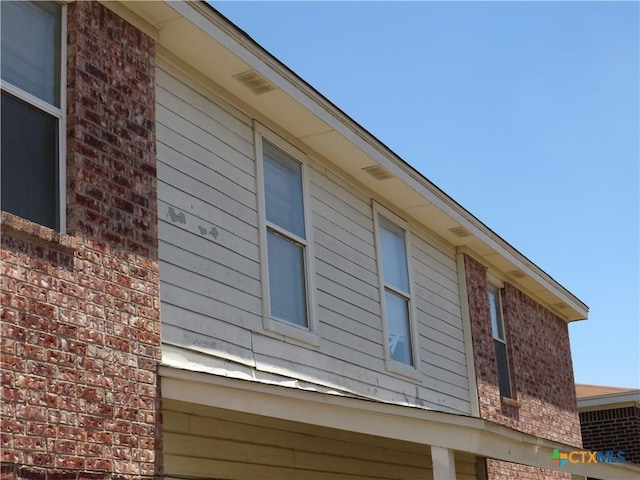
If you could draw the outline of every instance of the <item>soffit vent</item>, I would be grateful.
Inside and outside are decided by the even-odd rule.
[[[251,90],[254,94],[259,95],[266,93],[270,91],[275,90],[275,86],[274,86],[260,74],[254,70],[251,70],[232,76],[237,80]]]
[[[391,178],[394,176],[390,172],[383,167],[378,165],[366,167],[361,169],[378,180],[386,180]]]
[[[516,270],[508,272],[509,275],[515,278],[521,279],[526,277],[526,274],[520,270]]]
[[[471,236],[471,232],[470,232],[466,229],[463,227],[454,227],[447,230],[450,232],[454,235],[459,238],[463,238]]]

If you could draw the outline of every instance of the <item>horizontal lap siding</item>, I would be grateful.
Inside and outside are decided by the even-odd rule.
[[[302,372],[314,375],[313,368],[321,369],[323,377],[337,381],[341,375],[358,387],[362,393],[389,401],[414,403],[428,407],[456,411],[469,412],[469,398],[455,258],[430,244],[416,233],[411,234],[411,263],[414,271],[416,318],[420,340],[420,386],[392,375],[384,375],[384,352],[372,211],[370,199],[360,194],[347,184],[324,175],[312,167],[310,174],[314,236],[315,243],[320,246],[315,251],[321,343],[320,352],[293,352],[286,362],[278,362],[277,372],[287,370],[289,360]],[[333,328],[323,334],[323,323],[329,323]],[[335,314],[325,318],[325,311],[330,311]],[[269,357],[268,362],[273,366],[277,362]],[[270,355],[266,348],[262,355]],[[341,329],[352,334],[342,334]]]
[[[441,251],[415,233],[411,235],[412,263],[421,358],[419,383],[385,372],[383,338],[371,200],[333,175],[327,176],[311,162],[308,169],[310,189],[308,200],[313,232],[316,305],[320,346],[316,348],[299,345],[263,330],[259,256],[259,241],[253,135],[248,119],[241,120],[160,68],[157,77],[157,117],[160,262],[163,338],[165,343],[210,355],[236,359],[261,370],[345,390],[387,401],[413,404],[450,411],[469,413],[469,401],[454,254]]]
[[[253,363],[251,331],[262,327],[261,297],[252,128],[159,68],[157,78],[157,119],[160,264],[163,335],[163,342],[210,354],[242,359],[247,363]]]
[[[304,479],[342,480],[375,479],[431,479],[432,475],[429,447],[369,437],[251,416],[227,416],[224,411],[199,406],[192,411],[192,405],[168,401],[163,412],[164,426],[163,440],[166,476],[204,476],[210,478],[299,480]],[[462,480],[476,479],[474,458],[456,458],[457,479]]]
[[[314,227],[314,241],[320,246],[315,252],[317,300],[319,309],[320,333],[324,331],[323,324],[328,323],[334,330],[327,329],[328,336],[321,335],[321,350],[309,352],[304,349],[292,349],[285,363],[268,357],[265,359],[279,370],[287,368],[290,360],[302,375],[320,375],[331,385],[347,382],[357,393],[393,402],[417,404],[416,389],[412,383],[391,375],[385,375],[383,339],[374,237],[372,211],[369,199],[356,193],[349,185],[328,177],[312,167],[310,173],[312,223]],[[266,348],[259,353],[266,356],[270,355],[270,348]],[[326,244],[321,241],[326,236],[332,240]],[[327,316],[322,314],[329,310],[335,314]],[[257,343],[255,347],[260,348],[263,343]],[[342,334],[340,330],[351,332]]]
[[[416,311],[419,333],[421,369],[428,379],[426,385],[439,391],[447,392],[458,399],[464,401],[469,401],[468,382],[464,347],[456,262],[453,256],[447,255],[420,237],[414,232],[411,236],[411,248]]]

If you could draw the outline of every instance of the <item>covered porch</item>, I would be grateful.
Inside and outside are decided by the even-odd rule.
[[[571,447],[524,434],[482,419],[305,390],[274,385],[162,366],[160,373],[162,381],[164,478],[316,480],[399,479],[444,480],[484,480],[484,459],[491,458],[552,470],[560,468],[550,461],[554,448],[569,451]],[[635,479],[638,473],[620,465],[602,464],[567,464],[561,469],[563,473],[600,478]]]

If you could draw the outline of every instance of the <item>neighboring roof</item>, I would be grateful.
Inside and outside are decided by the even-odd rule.
[[[640,389],[623,387],[604,386],[584,384],[575,384],[578,408],[580,411],[609,409],[637,405],[640,409]]]
[[[305,147],[337,165],[343,171],[411,217],[461,252],[472,253],[519,288],[568,322],[588,318],[588,307],[570,292],[382,143],[206,2],[164,0],[155,2],[105,1],[105,5],[152,37],[156,42],[157,51],[177,64],[198,82],[201,75],[215,84],[214,89],[232,95],[254,121],[272,122]],[[238,80],[242,74],[251,73],[272,87],[267,94],[259,95]],[[383,180],[367,172],[378,166],[386,175]]]
[[[575,384],[576,392],[576,396],[578,399],[592,397],[608,395],[613,395],[636,392],[640,392],[640,389],[620,387],[606,386],[583,384]]]

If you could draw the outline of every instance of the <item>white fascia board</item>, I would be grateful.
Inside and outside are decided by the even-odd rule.
[[[375,161],[382,166],[456,222],[471,232],[473,235],[530,277],[543,288],[549,291],[565,303],[583,318],[587,318],[588,310],[587,306],[485,225],[440,189],[396,155],[377,139],[335,106],[274,57],[229,22],[218,15],[202,2],[192,2],[164,0],[165,4],[172,8],[184,18],[209,36],[267,79],[286,94],[320,119]]]
[[[549,461],[555,448],[568,453],[576,448],[571,446],[526,434],[486,420],[473,417],[378,402],[259,383],[161,366],[160,370],[162,398],[175,400],[239,412],[362,434],[467,452],[478,456],[554,470],[559,470]],[[624,480],[637,480],[640,471],[640,467],[628,463],[622,464],[599,463],[595,464],[577,464],[567,463],[560,471],[586,476]]]
[[[621,404],[635,404],[640,407],[640,390],[634,391],[615,394],[609,394],[583,398],[577,398],[577,404],[579,409],[587,408],[594,409],[591,407],[602,407],[602,409],[607,409],[616,408]]]

